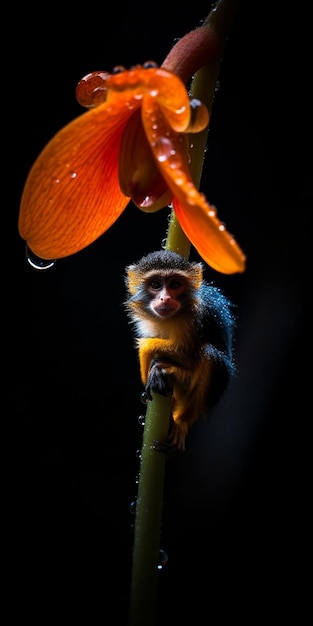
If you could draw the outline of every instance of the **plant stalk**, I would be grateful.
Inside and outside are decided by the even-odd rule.
[[[171,419],[171,395],[164,397],[159,394],[152,394],[152,399],[147,405],[141,454],[138,493],[136,504],[132,567],[129,626],[155,626],[157,614],[157,590],[159,557],[163,502],[163,490],[165,471],[166,456],[155,448],[154,442],[166,443]],[[233,18],[241,0],[219,0],[216,6],[209,14],[203,25],[209,29],[214,41],[215,51],[195,73],[191,82],[190,95],[204,103],[211,114],[218,75],[224,47]],[[188,259],[190,251],[190,243],[182,230],[172,209],[164,249],[175,251]],[[191,162],[190,167],[195,184],[199,189],[208,134],[208,127],[205,130],[192,136]],[[167,67],[171,59],[176,59],[177,73],[183,75],[185,54],[190,55],[190,65],[194,64],[193,50],[185,51],[183,47],[183,37],[169,54],[163,66]]]

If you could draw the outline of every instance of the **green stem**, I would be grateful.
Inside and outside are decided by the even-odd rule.
[[[156,616],[157,586],[159,555],[159,546],[163,500],[163,488],[166,457],[163,453],[154,448],[154,442],[166,443],[171,415],[171,395],[164,397],[158,394],[153,394],[153,400],[148,405],[146,414],[140,464],[140,471],[136,507],[135,530],[133,549],[130,613],[129,626],[152,626],[155,622]]]
[[[163,502],[163,490],[166,456],[154,448],[154,441],[164,444],[167,440],[171,417],[171,395],[164,397],[159,394],[153,394],[153,400],[148,402],[146,414],[141,454],[134,534],[130,604],[129,619],[129,626],[156,626],[157,588],[160,538]],[[209,62],[204,65],[200,63],[191,83],[190,96],[202,100],[211,114],[222,55],[229,28],[241,0],[219,0],[218,4],[205,21],[203,26],[210,28],[218,42],[217,48],[212,56],[208,56]],[[165,245],[165,249],[175,251],[188,259],[190,251],[190,243],[181,228],[172,209]],[[208,128],[200,133],[192,135],[191,161],[190,168],[195,185],[199,188],[208,133]],[[186,50],[177,43],[178,55],[171,52],[166,61],[172,58],[177,59],[178,74],[183,75]],[[188,50],[190,66],[195,63],[192,50]]]

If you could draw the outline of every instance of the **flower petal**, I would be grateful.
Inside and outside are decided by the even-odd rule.
[[[113,224],[130,201],[120,190],[118,179],[118,157],[122,133],[129,118],[140,104],[136,99],[129,107],[129,93],[113,94],[111,100],[81,115],[56,134],[43,150],[31,168],[22,194],[18,228],[21,236],[36,255],[44,259],[55,259],[67,256],[79,251],[94,241]]]
[[[119,154],[119,181],[121,190],[126,196],[130,196],[133,202],[137,207],[146,212],[154,212],[162,208],[171,202],[172,194],[161,174],[157,166],[143,128],[140,112],[138,109],[128,122],[123,134]]]
[[[185,86],[178,76],[171,72],[163,68],[146,68],[139,66],[131,70],[112,75],[107,79],[106,84],[109,90],[107,96],[108,102],[114,95],[114,91],[118,92],[127,90],[132,97],[136,98],[140,98],[148,94],[157,100],[159,105],[172,128],[179,132],[184,132],[189,126],[191,115],[190,103],[188,93]],[[204,119],[204,124],[206,123],[206,119]]]
[[[176,215],[181,227],[192,244],[197,250],[206,263],[218,271],[227,274],[245,271],[245,256],[232,235],[226,230],[225,225],[216,217],[216,209],[208,204],[203,194],[199,192],[193,182],[188,162],[189,156],[183,141],[183,136],[174,132],[168,124],[156,102],[150,96],[146,96],[142,109],[142,117],[147,137],[159,168],[173,194],[173,204]]]
[[[209,205],[201,194],[199,198],[194,197],[195,204],[190,203],[187,198],[183,198],[183,203],[180,202],[176,196],[173,201],[174,210],[181,227],[187,237],[205,262],[214,269],[219,272],[226,274],[231,274],[245,271],[246,257],[232,235],[227,230],[222,222],[217,218],[215,207]]]

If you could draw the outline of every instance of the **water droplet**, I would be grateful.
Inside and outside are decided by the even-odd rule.
[[[179,115],[185,112],[186,110],[186,106],[184,106],[180,107],[181,108],[175,110],[175,112],[178,116]]]
[[[162,239],[161,246],[162,249],[166,249],[167,242],[167,238],[163,238],[165,239]]]
[[[165,565],[167,565],[168,561],[168,556],[165,550],[161,549],[159,551],[159,557],[158,570],[162,570]]]
[[[185,183],[186,177],[183,171],[176,169],[176,167],[171,164],[170,166],[171,168],[176,170],[175,173],[175,182],[178,186],[182,186]]]
[[[155,61],[149,60],[145,62],[144,63],[142,67],[145,69],[153,68],[157,68],[159,67],[157,63]]]
[[[135,514],[136,512],[136,498],[135,500],[131,502],[129,506],[129,510],[131,514]]]
[[[135,478],[135,483],[138,484],[139,483],[140,475],[141,474],[137,474]]]
[[[51,260],[43,259],[34,254],[31,249],[27,246],[26,247],[26,253],[25,251],[27,261],[32,268],[36,270],[46,270],[50,269],[55,266],[56,262],[56,260]]]
[[[148,399],[147,393],[145,391],[141,394],[140,399],[141,403],[145,405],[147,405],[149,400]]]
[[[144,426],[145,422],[145,415],[140,415],[138,418],[138,422],[140,426]]]
[[[127,70],[126,69],[125,66],[119,65],[115,65],[117,66],[113,67],[112,74],[118,74],[123,72]]]
[[[173,149],[172,142],[169,140],[163,137],[161,137],[155,145],[155,154],[158,160],[158,161],[163,162],[167,160],[172,154],[173,156]]]
[[[76,172],[72,171],[70,175],[70,176],[72,179],[76,178],[77,174]]]
[[[141,454],[141,449],[137,449],[135,454],[138,459],[140,460],[142,455]]]

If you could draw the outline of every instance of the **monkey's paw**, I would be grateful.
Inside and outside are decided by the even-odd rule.
[[[176,445],[169,441],[165,442],[160,442],[157,440],[153,440],[151,448],[156,451],[165,455],[169,457],[175,455],[184,451],[184,446],[182,447]]]
[[[171,423],[167,440],[166,442],[160,442],[156,440],[153,440],[153,449],[159,452],[166,454],[167,456],[171,456],[175,454],[183,452],[185,449],[185,442],[187,434],[187,426],[183,423],[179,425],[172,420],[171,419]]]
[[[152,400],[151,392],[159,393],[160,395],[165,396],[173,390],[170,384],[165,370],[159,367],[160,366],[156,363],[152,365],[152,366],[149,372],[148,379],[146,385],[145,390],[149,399]]]

